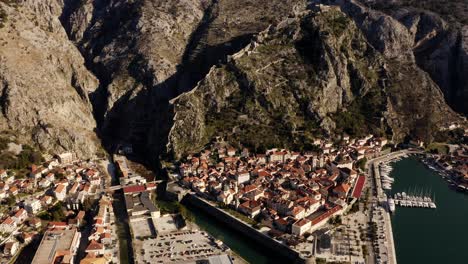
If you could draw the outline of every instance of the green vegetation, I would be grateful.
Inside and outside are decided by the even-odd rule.
[[[331,15],[327,17],[327,23],[330,27],[332,29],[332,33],[336,36],[340,36],[345,30],[347,26],[350,22],[349,20],[343,13],[335,11],[330,11]]]
[[[432,143],[427,146],[426,151],[431,153],[438,154],[448,154],[449,150],[449,148],[446,144],[440,143]]]
[[[364,243],[362,246],[362,251],[364,256],[367,256],[369,253],[366,245]]]
[[[283,107],[274,106],[285,102],[274,103],[272,98],[265,98],[265,96],[254,92],[254,95],[249,91],[239,91],[231,95],[227,100],[229,107],[225,107],[219,111],[209,110],[205,116],[206,124],[206,141],[209,141],[216,136],[220,135],[225,136],[226,140],[237,147],[244,146],[258,153],[264,152],[266,148],[281,147],[305,151],[316,150],[316,145],[315,147],[312,140],[322,134],[322,130],[317,121],[309,117],[306,112],[308,101],[299,102],[295,106]],[[280,94],[289,93],[280,88],[275,88],[274,90]],[[299,108],[297,112],[291,113],[290,107],[294,107]],[[278,95],[277,99],[284,96]],[[293,103],[297,100],[291,99]]]
[[[365,166],[367,162],[367,157],[366,159],[365,157],[357,161],[356,166],[362,170],[365,170]]]
[[[439,131],[435,133],[435,139],[434,137],[435,142],[442,142],[452,144],[468,144],[468,137],[464,137],[464,130],[461,128],[455,128],[457,129]]]
[[[257,221],[253,220],[255,219],[250,218],[244,214],[243,214],[232,209],[227,207],[219,207],[224,211],[238,219],[239,219],[248,224],[254,227],[258,225]]]
[[[373,222],[369,222],[369,235],[372,240],[376,240],[377,238],[377,232],[378,230],[377,223]]]
[[[28,145],[23,145],[23,149],[17,156],[12,153],[7,151],[0,152],[0,168],[9,169],[23,169],[28,167],[32,164],[37,164],[45,161],[44,159],[39,151],[37,151],[32,147]]]
[[[372,89],[363,97],[358,97],[347,107],[346,111],[337,112],[332,118],[336,123],[336,132],[340,134],[345,133],[353,137],[361,137],[367,134],[371,133],[375,135],[382,135],[384,132],[381,126],[380,121],[382,114],[385,110],[385,99],[380,89]]]
[[[38,217],[43,220],[52,221],[64,221],[66,218],[66,216],[64,212],[62,203],[60,202],[59,202],[46,211],[43,211],[37,214]]]
[[[258,51],[259,52],[265,54],[276,54],[279,52],[281,52],[288,48],[292,48],[293,47],[292,44],[288,44],[283,43],[279,44],[266,44],[259,46]]]
[[[258,222],[251,218],[237,211],[230,208],[223,204],[218,204],[218,207],[229,214],[233,216],[254,227],[258,228]]]
[[[383,150],[392,149],[392,145],[391,144],[387,144],[382,147],[382,152]]]
[[[5,10],[0,6],[0,28],[3,28],[4,27],[4,23],[7,21],[8,17]]]
[[[192,221],[194,220],[194,216],[193,215],[185,206],[178,202],[174,201],[167,201],[155,199],[152,201],[157,205],[161,212],[161,214],[175,214],[179,213],[184,219],[188,221]]]
[[[11,141],[9,140],[8,139],[4,137],[0,137],[0,152],[1,152],[7,149],[8,147],[8,143]]]
[[[13,196],[8,196],[8,197],[4,199],[4,201],[8,206],[12,206],[16,204],[16,198]]]
[[[365,208],[366,206],[367,208],[367,205],[369,201],[370,193],[369,189],[366,189],[364,194],[365,195],[361,197],[361,201],[363,202]]]
[[[4,23],[8,21],[8,16],[6,12],[2,7],[1,4],[0,5],[0,28],[2,28],[4,27]],[[18,4],[18,0],[0,0],[0,3],[14,7],[16,8]]]
[[[353,203],[353,204],[349,211],[350,213],[354,213],[358,212],[360,208],[359,207],[359,202],[357,202]]]
[[[316,263],[317,264],[326,264],[327,263],[326,259],[322,258],[317,258],[315,259]]]
[[[335,226],[338,226],[342,224],[342,220],[340,215],[337,215],[339,216],[331,217],[328,221],[328,223]]]

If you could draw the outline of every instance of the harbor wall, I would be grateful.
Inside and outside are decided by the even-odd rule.
[[[231,228],[239,232],[265,247],[286,258],[292,262],[289,263],[305,263],[305,259],[301,258],[298,252],[294,250],[274,239],[262,233],[258,230],[243,222],[224,211],[212,205],[206,201],[192,194],[187,194],[182,201],[185,203],[187,203],[197,208],[202,210],[219,221],[227,225]]]

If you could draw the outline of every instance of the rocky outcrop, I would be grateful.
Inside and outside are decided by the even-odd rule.
[[[395,19],[383,13],[368,8],[360,4],[356,1],[351,0],[349,1],[342,1],[341,8],[348,16],[352,18],[372,45],[376,49],[386,57],[394,59],[412,59],[412,52],[413,40],[411,37],[407,28]]]
[[[88,96],[98,87],[98,81],[84,66],[84,61],[79,52],[73,44],[69,42],[66,34],[58,18],[63,10],[59,1],[45,0],[43,1],[22,1],[15,6],[11,4],[0,3],[1,8],[6,11],[8,19],[0,30],[0,107],[1,111],[0,124],[0,129],[14,130],[22,140],[34,143],[44,150],[53,153],[65,151],[75,151],[83,157],[93,157],[99,152],[100,144],[95,132],[96,126]]]
[[[350,0],[346,1],[338,1],[343,11],[353,18],[375,48],[382,52],[388,58],[396,58],[401,61],[404,57],[416,61],[417,66],[429,74],[432,79],[443,92],[445,99],[454,110],[464,114],[468,113],[468,107],[465,102],[468,98],[468,85],[465,77],[468,69],[466,42],[467,28],[466,22],[446,14],[444,16],[451,19],[449,24],[438,13],[448,11],[442,8],[434,8],[430,11],[421,8],[418,2],[412,3],[405,1],[378,1],[369,8],[357,0]],[[455,17],[462,16],[458,13],[463,13],[463,5],[459,9],[449,11],[456,13]],[[432,3],[428,3],[423,7],[433,7]]]

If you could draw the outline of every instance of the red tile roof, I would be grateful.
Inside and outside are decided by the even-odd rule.
[[[352,195],[352,197],[359,199],[361,197],[363,188],[364,186],[365,181],[365,177],[364,175],[360,175],[356,181],[356,182]]]
[[[132,186],[124,187],[123,190],[125,194],[130,193],[142,192],[146,190],[145,186],[143,185],[136,185]]]
[[[305,218],[304,218],[295,223],[296,226],[303,226],[311,221]]]
[[[338,211],[342,209],[342,207],[338,205],[332,208],[320,215],[312,219],[312,225],[315,225],[327,219],[332,215]]]
[[[95,241],[96,240],[91,240],[91,241],[87,248],[86,247],[86,251],[102,250],[104,247],[103,245]]]

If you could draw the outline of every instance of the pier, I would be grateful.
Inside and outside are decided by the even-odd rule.
[[[404,207],[414,207],[425,208],[436,209],[436,205],[435,202],[433,202],[431,198],[426,196],[408,195],[404,192],[403,193],[399,193],[395,194],[394,199],[396,205]]]

